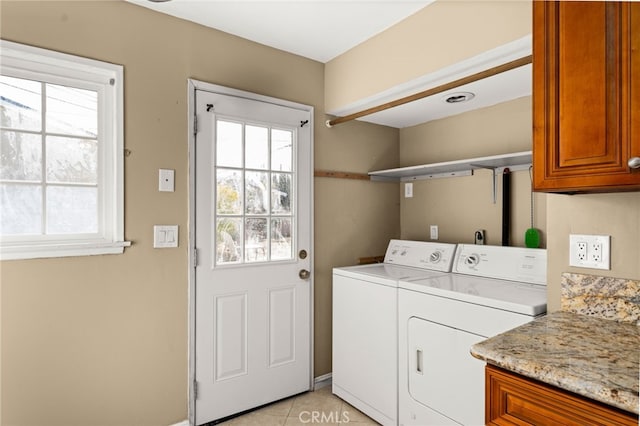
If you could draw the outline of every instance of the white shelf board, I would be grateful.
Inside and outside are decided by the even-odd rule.
[[[443,177],[447,175],[454,176],[467,175],[470,173],[463,173],[478,169],[496,169],[508,167],[526,166],[532,164],[532,151],[525,151],[515,153],[505,154],[444,162],[389,169],[385,170],[373,171],[368,173],[372,180],[397,181],[409,181],[431,176],[436,177]]]

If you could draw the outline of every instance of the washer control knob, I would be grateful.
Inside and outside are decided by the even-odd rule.
[[[479,256],[476,254],[471,254],[465,258],[465,264],[469,266],[474,266],[478,264],[479,262]]]
[[[440,261],[442,256],[441,252],[436,251],[431,253],[429,259],[431,263],[436,263]]]

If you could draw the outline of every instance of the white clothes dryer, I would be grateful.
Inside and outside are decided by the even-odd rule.
[[[332,392],[383,425],[398,425],[398,321],[397,300],[399,279],[433,278],[448,274],[451,270],[456,245],[451,244],[397,240],[390,240],[383,263],[337,268],[333,269],[332,382]]]
[[[530,321],[546,312],[546,250],[476,245],[458,245],[452,274],[432,278],[399,280],[399,425],[458,425],[475,426],[484,424],[484,363],[470,355],[470,347],[476,343]]]

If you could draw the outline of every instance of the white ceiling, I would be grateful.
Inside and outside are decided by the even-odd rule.
[[[265,0],[173,0],[161,2],[155,2],[147,0],[126,0],[132,3],[235,35],[324,63],[390,27],[421,9],[435,0],[287,0],[283,1]]]
[[[427,6],[435,0],[255,0],[173,0],[162,2],[155,2],[147,0],[125,0],[131,3],[245,38],[262,44],[325,63],[399,22]],[[360,118],[359,120],[400,128],[416,125],[429,121],[496,104],[531,94],[531,66],[526,66],[475,83],[381,112]],[[490,67],[513,60],[512,48],[498,50],[468,60],[470,64],[461,63],[388,90],[382,93],[327,113],[333,115],[342,116],[372,107],[449,82],[481,70],[478,66]],[[442,98],[456,91],[466,91],[475,93],[475,98],[469,102],[458,104],[447,104]],[[530,54],[530,38],[524,41],[516,41],[518,57]]]

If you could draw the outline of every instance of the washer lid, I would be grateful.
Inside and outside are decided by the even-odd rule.
[[[383,263],[376,264],[360,265],[347,267],[333,268],[334,274],[345,276],[358,279],[373,281],[377,283],[396,286],[399,279],[407,279],[430,278],[440,276],[447,274],[446,272],[434,271],[418,268],[414,268],[405,266],[401,266]]]
[[[449,274],[444,276],[424,279],[410,280],[399,280],[399,287],[419,292],[489,307],[518,313],[526,315],[535,316],[546,312],[547,296],[545,286],[522,282],[502,280],[458,274]]]

